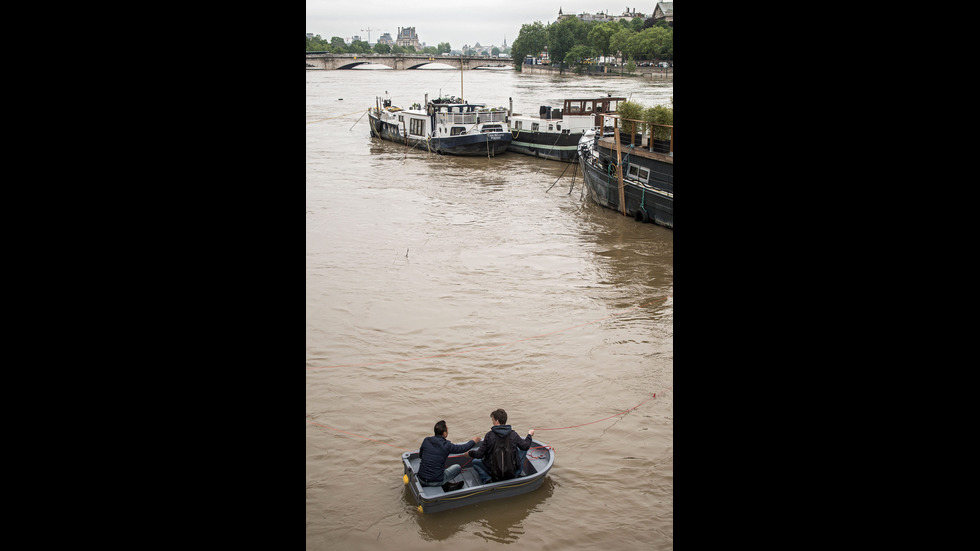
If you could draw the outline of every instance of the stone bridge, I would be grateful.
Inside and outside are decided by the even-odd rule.
[[[350,69],[359,65],[368,63],[385,65],[396,70],[403,70],[416,69],[430,63],[442,63],[456,68],[473,69],[480,67],[492,67],[496,66],[513,67],[513,61],[509,58],[492,58],[484,56],[449,56],[422,54],[346,54],[306,53],[306,68],[311,69],[325,69],[329,70]]]

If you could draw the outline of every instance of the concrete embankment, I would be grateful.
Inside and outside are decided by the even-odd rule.
[[[619,67],[610,67],[608,72],[604,73],[600,72],[583,72],[579,74],[572,70],[567,69],[561,70],[559,68],[543,65],[525,65],[521,67],[523,73],[534,74],[543,74],[569,76],[587,76],[606,77],[633,76],[652,80],[667,81],[672,81],[673,77],[673,68],[649,67],[639,67],[631,74],[621,71]]]

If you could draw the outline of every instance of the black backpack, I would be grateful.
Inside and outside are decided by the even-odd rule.
[[[515,452],[513,444],[509,433],[506,438],[498,436],[491,454],[492,457],[489,466],[489,472],[493,481],[505,480],[514,478],[517,470],[515,463]]]

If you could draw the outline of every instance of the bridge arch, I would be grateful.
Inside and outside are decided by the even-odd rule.
[[[358,66],[371,64],[374,65],[387,65],[383,63],[379,63],[374,61],[362,61],[358,60],[341,66],[337,66],[334,70],[345,70],[352,69]],[[392,69],[392,66],[387,68]]]

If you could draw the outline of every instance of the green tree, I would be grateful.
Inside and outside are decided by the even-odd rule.
[[[626,51],[630,38],[637,33],[627,28],[622,28],[613,35],[610,39],[610,52],[615,52],[624,57],[626,56]]]
[[[371,47],[366,41],[360,40],[355,40],[349,45],[347,49],[349,53],[371,53],[372,51]]]
[[[383,54],[387,54],[391,53],[391,47],[387,44],[381,42],[377,42],[373,48],[374,53]]]
[[[335,36],[330,38],[330,44],[335,53],[343,53],[347,52],[347,46],[343,38]]]
[[[668,23],[666,19],[655,20],[651,17],[644,21],[642,28],[636,30],[640,30],[654,26],[665,28],[671,28]]]
[[[315,35],[314,37],[308,37],[306,45],[308,51],[330,51],[330,43],[325,40],[319,35]]]
[[[568,52],[563,60],[564,63],[569,66],[573,66],[577,68],[576,72],[581,73],[583,62],[584,60],[593,56],[594,52],[592,47],[582,44],[577,44]]]
[[[624,52],[634,57],[648,59],[672,59],[672,29],[654,26],[649,27],[638,33],[633,34],[629,39]]]
[[[522,25],[521,29],[518,36],[511,45],[511,54],[515,68],[520,71],[525,57],[529,55],[536,56],[543,52],[548,43],[548,35],[545,26],[539,21],[535,21],[534,23]]]
[[[601,55],[605,57],[610,54],[610,38],[624,27],[617,23],[609,22],[605,22],[593,26],[587,35],[587,39],[592,48]]]
[[[663,105],[658,105],[645,109],[643,114],[643,118],[646,122],[651,123],[654,138],[661,140],[665,140],[670,139],[672,129],[654,125],[673,125],[673,118],[672,97],[671,100],[671,108]]]
[[[441,54],[442,53],[449,53],[451,52],[451,48],[450,43],[446,42],[443,42],[438,44],[437,48],[437,52]]]
[[[621,132],[625,131],[630,134],[634,134],[642,130],[642,124],[635,121],[642,121],[645,109],[639,102],[625,101],[620,103],[617,108],[617,113],[620,117],[619,122],[619,127]]]
[[[563,61],[568,52],[577,44],[588,44],[589,25],[574,17],[565,19],[557,23],[549,25],[547,34],[548,38],[548,45],[549,57],[553,60]]]

